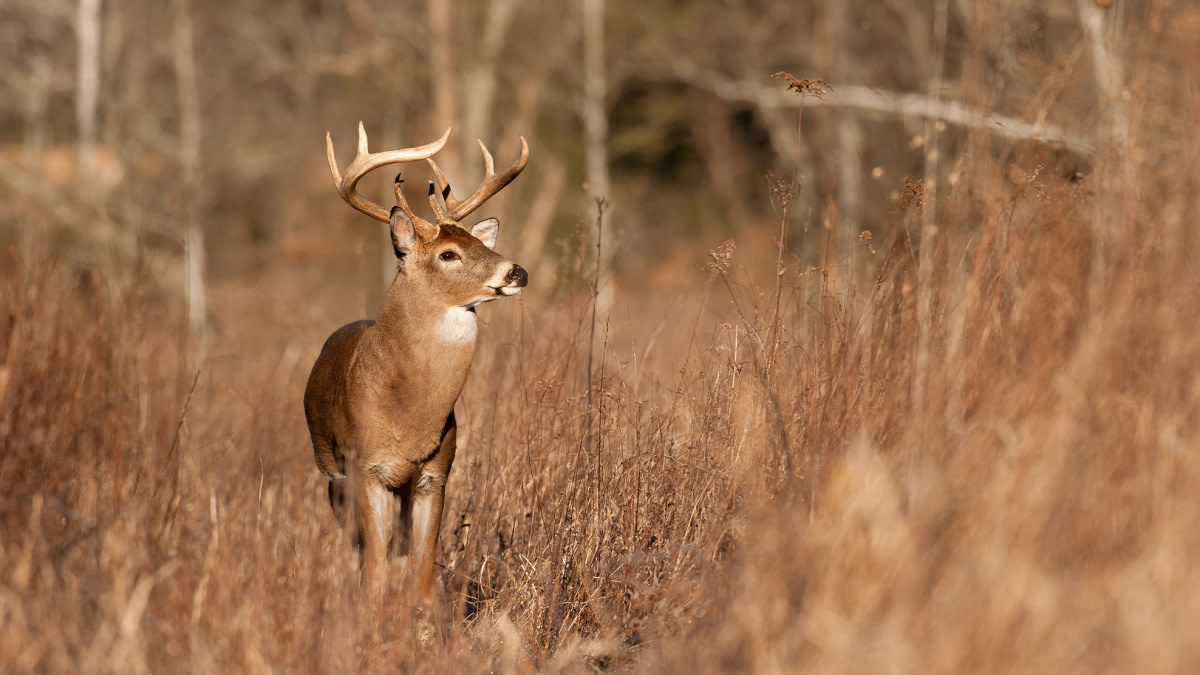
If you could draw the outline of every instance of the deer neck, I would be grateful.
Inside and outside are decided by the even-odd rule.
[[[422,284],[400,272],[385,295],[375,324],[364,337],[364,348],[371,352],[368,358],[379,364],[385,364],[393,380],[417,382],[442,390],[456,399],[469,371],[476,343],[477,325],[474,310],[457,306],[447,307],[432,296]]]

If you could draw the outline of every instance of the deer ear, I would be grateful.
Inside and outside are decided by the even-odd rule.
[[[499,225],[499,221],[495,218],[489,218],[478,223],[471,228],[471,234],[480,240],[489,249],[493,249],[497,241]]]
[[[390,220],[390,232],[393,246],[396,257],[401,260],[411,251],[416,242],[416,235],[413,221],[409,217],[398,205],[391,209]]]

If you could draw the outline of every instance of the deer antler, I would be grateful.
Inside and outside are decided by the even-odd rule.
[[[360,120],[359,129],[359,139],[356,157],[348,167],[344,176],[340,172],[335,157],[331,136],[327,131],[327,156],[337,191],[345,201],[357,210],[382,222],[389,222],[390,211],[382,206],[361,196],[354,188],[361,178],[374,169],[387,164],[411,162],[430,158],[444,147],[452,130],[447,129],[440,139],[424,146],[373,153],[368,152],[367,137],[363,124]],[[398,204],[414,222],[421,222],[410,209],[400,190],[398,175],[395,187]]]
[[[497,175],[495,171],[493,158],[481,139],[478,142],[484,157],[486,173],[484,180],[480,186],[464,200],[460,201],[454,197],[445,175],[431,158],[426,158],[432,169],[440,191],[445,200],[448,217],[454,221],[459,221],[477,209],[488,199],[494,195],[519,175],[528,163],[529,157],[529,149],[525,138],[520,135],[521,147],[521,155]]]

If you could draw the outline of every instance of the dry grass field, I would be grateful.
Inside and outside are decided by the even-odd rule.
[[[776,277],[778,220],[734,224],[735,240],[685,247],[686,272],[674,287],[623,286],[610,312],[597,317],[586,281],[539,288],[481,309],[480,346],[459,409],[459,452],[449,484],[439,555],[437,638],[419,645],[402,567],[397,565],[389,601],[376,607],[362,594],[355,552],[332,519],[300,407],[307,372],[329,331],[373,308],[352,298],[360,276],[324,289],[300,268],[262,281],[213,287],[212,307],[220,326],[200,357],[182,306],[165,300],[137,267],[81,279],[34,228],[0,256],[0,669],[13,673],[739,672],[768,673],[1184,673],[1200,671],[1200,270],[1200,125],[1187,65],[1175,89],[1150,53],[1127,100],[1128,136],[1096,150],[1085,173],[1063,175],[1046,158],[1007,159],[986,133],[960,135],[955,164],[936,192],[913,175],[890,214],[891,233],[870,237],[830,222],[811,224],[819,253],[786,251]]]
[[[440,559],[444,605],[438,645],[416,648],[404,599],[374,609],[361,596],[353,554],[334,526],[311,458],[298,400],[319,336],[310,326],[302,352],[280,348],[290,312],[279,310],[225,338],[204,363],[187,363],[182,316],[142,301],[136,276],[89,296],[67,287],[54,262],[34,254],[14,260],[3,282],[3,555],[1,652],[9,672],[345,672],[830,671],[1187,672],[1200,663],[1194,627],[1200,624],[1200,518],[1196,234],[1185,218],[1197,208],[1195,173],[1182,170],[1130,184],[1030,182],[1003,199],[976,203],[977,226],[943,239],[923,285],[914,252],[902,242],[875,256],[877,283],[838,264],[785,279],[775,334],[772,292],[737,281],[737,252],[715,251],[703,308],[694,293],[629,303],[598,328],[590,390],[587,366],[591,317],[588,297],[537,297],[486,309],[481,351],[462,403],[467,431],[450,485]]]

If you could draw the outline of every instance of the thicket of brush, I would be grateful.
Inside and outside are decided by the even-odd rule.
[[[435,643],[418,646],[399,568],[393,602],[374,608],[360,592],[355,555],[332,520],[299,409],[304,379],[329,325],[310,325],[263,300],[261,323],[225,333],[209,357],[191,363],[182,313],[149,300],[135,275],[78,287],[36,244],[8,254],[0,290],[0,473],[6,492],[0,518],[0,659],[8,672],[761,672],[1193,672],[1200,666],[1200,484],[1199,273],[1196,266],[1197,134],[1134,115],[1134,132],[1123,152],[1097,155],[1090,175],[1073,182],[1036,169],[1013,183],[971,175],[943,187],[934,213],[921,183],[911,184],[892,244],[865,241],[832,223],[821,268],[786,266],[779,287],[755,287],[732,245],[711,252],[708,284],[679,297],[631,299],[594,324],[590,295],[529,296],[482,309],[481,347],[461,407],[461,449],[451,478],[440,550],[442,606]],[[283,349],[287,332],[304,335],[305,352]],[[986,138],[966,145],[987,158]]]

